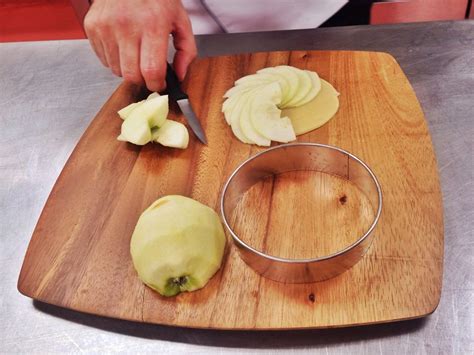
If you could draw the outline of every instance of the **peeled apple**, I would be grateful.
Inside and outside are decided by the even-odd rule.
[[[192,291],[203,288],[220,267],[222,260],[226,241],[224,231],[218,215],[213,209],[187,197],[176,195],[171,195],[160,198],[144,211],[140,217],[131,238],[130,248],[133,264],[141,281],[154,290],[165,296],[173,296],[185,291]]]

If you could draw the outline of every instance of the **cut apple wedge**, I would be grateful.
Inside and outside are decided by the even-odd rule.
[[[142,100],[138,102],[132,103],[118,111],[119,116],[124,120],[128,118],[132,111],[142,104],[144,102],[154,98],[160,96],[157,92],[153,92],[148,96],[146,100]]]
[[[147,121],[150,127],[160,127],[165,121],[168,115],[169,108],[168,103],[168,94],[163,96],[158,96],[144,102],[130,113],[129,117],[126,119],[143,119]]]
[[[134,144],[139,145],[144,145],[150,142],[152,137],[150,127],[145,119],[137,118],[133,119],[129,118],[123,122],[121,129],[121,133],[117,139],[123,141],[127,141]]]
[[[147,98],[146,100],[149,100],[160,96],[160,94],[156,92],[152,92]]]
[[[152,130],[152,140],[164,146],[183,149],[187,148],[189,141],[189,136],[187,128],[183,124],[179,122],[167,119],[161,127]]]
[[[144,102],[134,109],[132,111],[127,118],[122,124],[121,134],[120,136],[122,140],[125,140],[134,144],[141,145],[147,144],[151,139],[151,128],[156,127],[161,127],[164,123],[167,117],[169,108],[168,107],[168,95],[163,96],[158,96]]]
[[[141,101],[134,103],[132,103],[118,111],[119,116],[124,120],[131,114],[131,112],[144,102],[146,100],[141,100]]]

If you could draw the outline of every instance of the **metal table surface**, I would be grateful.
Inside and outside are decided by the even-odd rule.
[[[440,305],[434,314],[424,319],[381,325],[341,329],[274,332],[228,331],[199,330],[142,324],[91,316],[32,301],[17,292],[16,283],[23,258],[33,229],[51,189],[74,146],[96,113],[120,82],[101,66],[85,40],[0,44],[0,352],[184,352],[188,353],[237,352],[295,353],[300,352],[411,354],[454,353],[474,353],[474,321],[473,302],[474,276],[473,210],[474,60],[474,21],[462,21],[365,27],[361,26],[266,33],[202,36],[198,38],[199,54],[204,56],[252,51],[288,49],[341,49],[386,51],[395,56],[414,87],[427,118],[439,165],[444,203],[445,244],[444,282]]]

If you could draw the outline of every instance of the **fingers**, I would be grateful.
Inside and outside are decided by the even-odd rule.
[[[105,57],[109,67],[116,76],[122,76],[121,72],[120,63],[119,48],[117,42],[112,38],[108,38],[104,40],[103,39],[102,44],[104,48]]]
[[[174,58],[173,65],[177,75],[181,82],[183,81],[186,75],[188,67],[197,54],[197,49],[190,21],[185,12],[179,18],[179,22],[176,23],[173,33],[173,40],[176,51]]]
[[[159,91],[165,88],[166,62],[168,47],[168,33],[163,33],[159,34],[155,33],[152,35],[145,34],[142,39],[140,54],[140,66],[142,77],[144,78],[147,88],[151,91]]]
[[[109,67],[115,75],[121,76],[119,49],[118,45],[112,30],[111,31],[110,26],[106,25],[98,19],[98,15],[88,13],[84,21],[84,28],[87,36],[94,51],[104,66]]]
[[[88,13],[84,20],[84,30],[93,50],[101,62],[104,66],[108,67],[108,63],[107,63],[102,43],[96,31],[96,24],[93,18]]]
[[[108,64],[105,55],[104,49],[101,41],[94,38],[89,38],[90,43],[93,49],[93,50],[101,62],[105,67],[108,67]]]
[[[122,77],[127,81],[131,82],[135,84],[142,84],[143,80],[140,68],[140,43],[138,38],[130,38],[126,39],[119,44],[119,59]]]

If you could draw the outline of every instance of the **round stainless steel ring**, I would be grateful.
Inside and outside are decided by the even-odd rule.
[[[332,146],[314,143],[292,143],[272,147],[251,157],[238,166],[228,179],[223,189],[220,204],[223,221],[239,251],[241,258],[252,268],[262,276],[276,281],[288,283],[306,283],[320,281],[336,276],[350,268],[360,260],[371,245],[374,236],[373,232],[379,220],[382,209],[382,190],[376,177],[369,167],[361,160],[352,154],[342,149]],[[365,233],[352,244],[341,250],[330,255],[307,259],[290,259],[269,255],[257,250],[244,242],[231,228],[228,218],[245,192],[257,182],[269,176],[291,171],[301,171],[303,170],[318,171],[340,177],[348,180],[355,184],[368,198],[375,212],[373,221]]]

